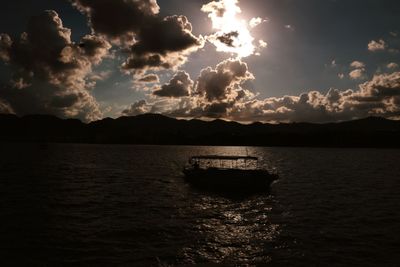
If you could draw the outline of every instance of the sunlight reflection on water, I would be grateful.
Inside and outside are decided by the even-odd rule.
[[[227,199],[212,197],[202,197],[194,207],[194,211],[199,217],[196,221],[198,236],[201,239],[197,239],[192,246],[184,248],[185,254],[188,258],[197,259],[202,258],[207,261],[229,264],[233,264],[238,262],[247,263],[254,262],[255,258],[260,262],[269,262],[270,258],[269,253],[265,251],[265,243],[273,240],[279,233],[279,226],[270,222],[267,215],[271,210],[271,203],[265,203],[271,200],[266,197],[265,200],[261,200],[249,199],[237,202]]]

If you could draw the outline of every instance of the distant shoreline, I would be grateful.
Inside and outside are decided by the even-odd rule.
[[[0,140],[0,145],[6,144],[9,145],[13,145],[24,144],[44,146],[44,148],[48,145],[81,145],[94,146],[98,145],[111,146],[134,146],[141,147],[139,146],[148,147],[203,147],[243,147],[266,148],[289,148],[296,149],[294,148],[305,149],[366,149],[389,150],[396,150],[400,149],[400,147],[388,147],[382,146],[378,147],[370,146],[341,146],[343,147],[335,146],[296,146],[274,145],[269,146],[245,145],[209,145],[203,144],[199,145],[181,144],[146,144],[124,143],[93,143],[61,142],[48,142],[26,141],[8,141]]]
[[[264,124],[260,123],[244,124],[219,120],[212,121],[188,120],[179,120],[155,114],[147,114],[133,117],[123,117],[116,119],[106,119],[86,124],[78,120],[72,119],[60,119],[54,116],[42,115],[35,115],[20,117],[13,115],[0,115],[0,143],[43,143],[100,144],[161,145],[204,146],[240,146],[273,147],[348,148],[400,148],[400,121],[395,121],[374,117],[358,120],[336,123],[319,124],[307,123],[275,124]]]

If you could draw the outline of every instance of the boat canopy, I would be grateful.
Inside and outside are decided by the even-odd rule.
[[[212,155],[209,155],[205,156],[194,156],[190,158],[192,160],[190,161],[203,160],[230,160],[234,161],[241,160],[249,160],[258,161],[258,159],[257,157],[245,156],[226,156]]]
[[[258,157],[242,156],[231,156],[209,155],[205,156],[192,156],[189,160],[189,162],[193,167],[206,169],[211,168],[228,168],[233,169],[231,168],[240,169],[258,169]]]

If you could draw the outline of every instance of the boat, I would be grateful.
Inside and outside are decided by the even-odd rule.
[[[269,171],[260,167],[259,160],[257,157],[245,156],[228,156],[209,155],[205,156],[192,156],[189,160],[183,171],[187,182],[197,187],[208,190],[236,191],[263,191],[267,190],[272,182],[278,179],[278,175],[276,171]]]

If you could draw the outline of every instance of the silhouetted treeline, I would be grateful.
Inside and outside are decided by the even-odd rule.
[[[261,146],[302,146],[325,147],[400,147],[400,122],[374,117],[346,122],[322,124],[301,123],[281,124],[269,124],[255,123],[247,125],[219,120],[209,122],[198,120],[178,120],[160,115],[149,114],[133,117],[123,117],[116,119],[106,119],[86,124],[78,120],[69,119],[65,120],[53,116],[41,115],[33,115],[20,118],[14,115],[0,115],[0,142],[45,142],[133,144],[182,145],[238,145]]]

